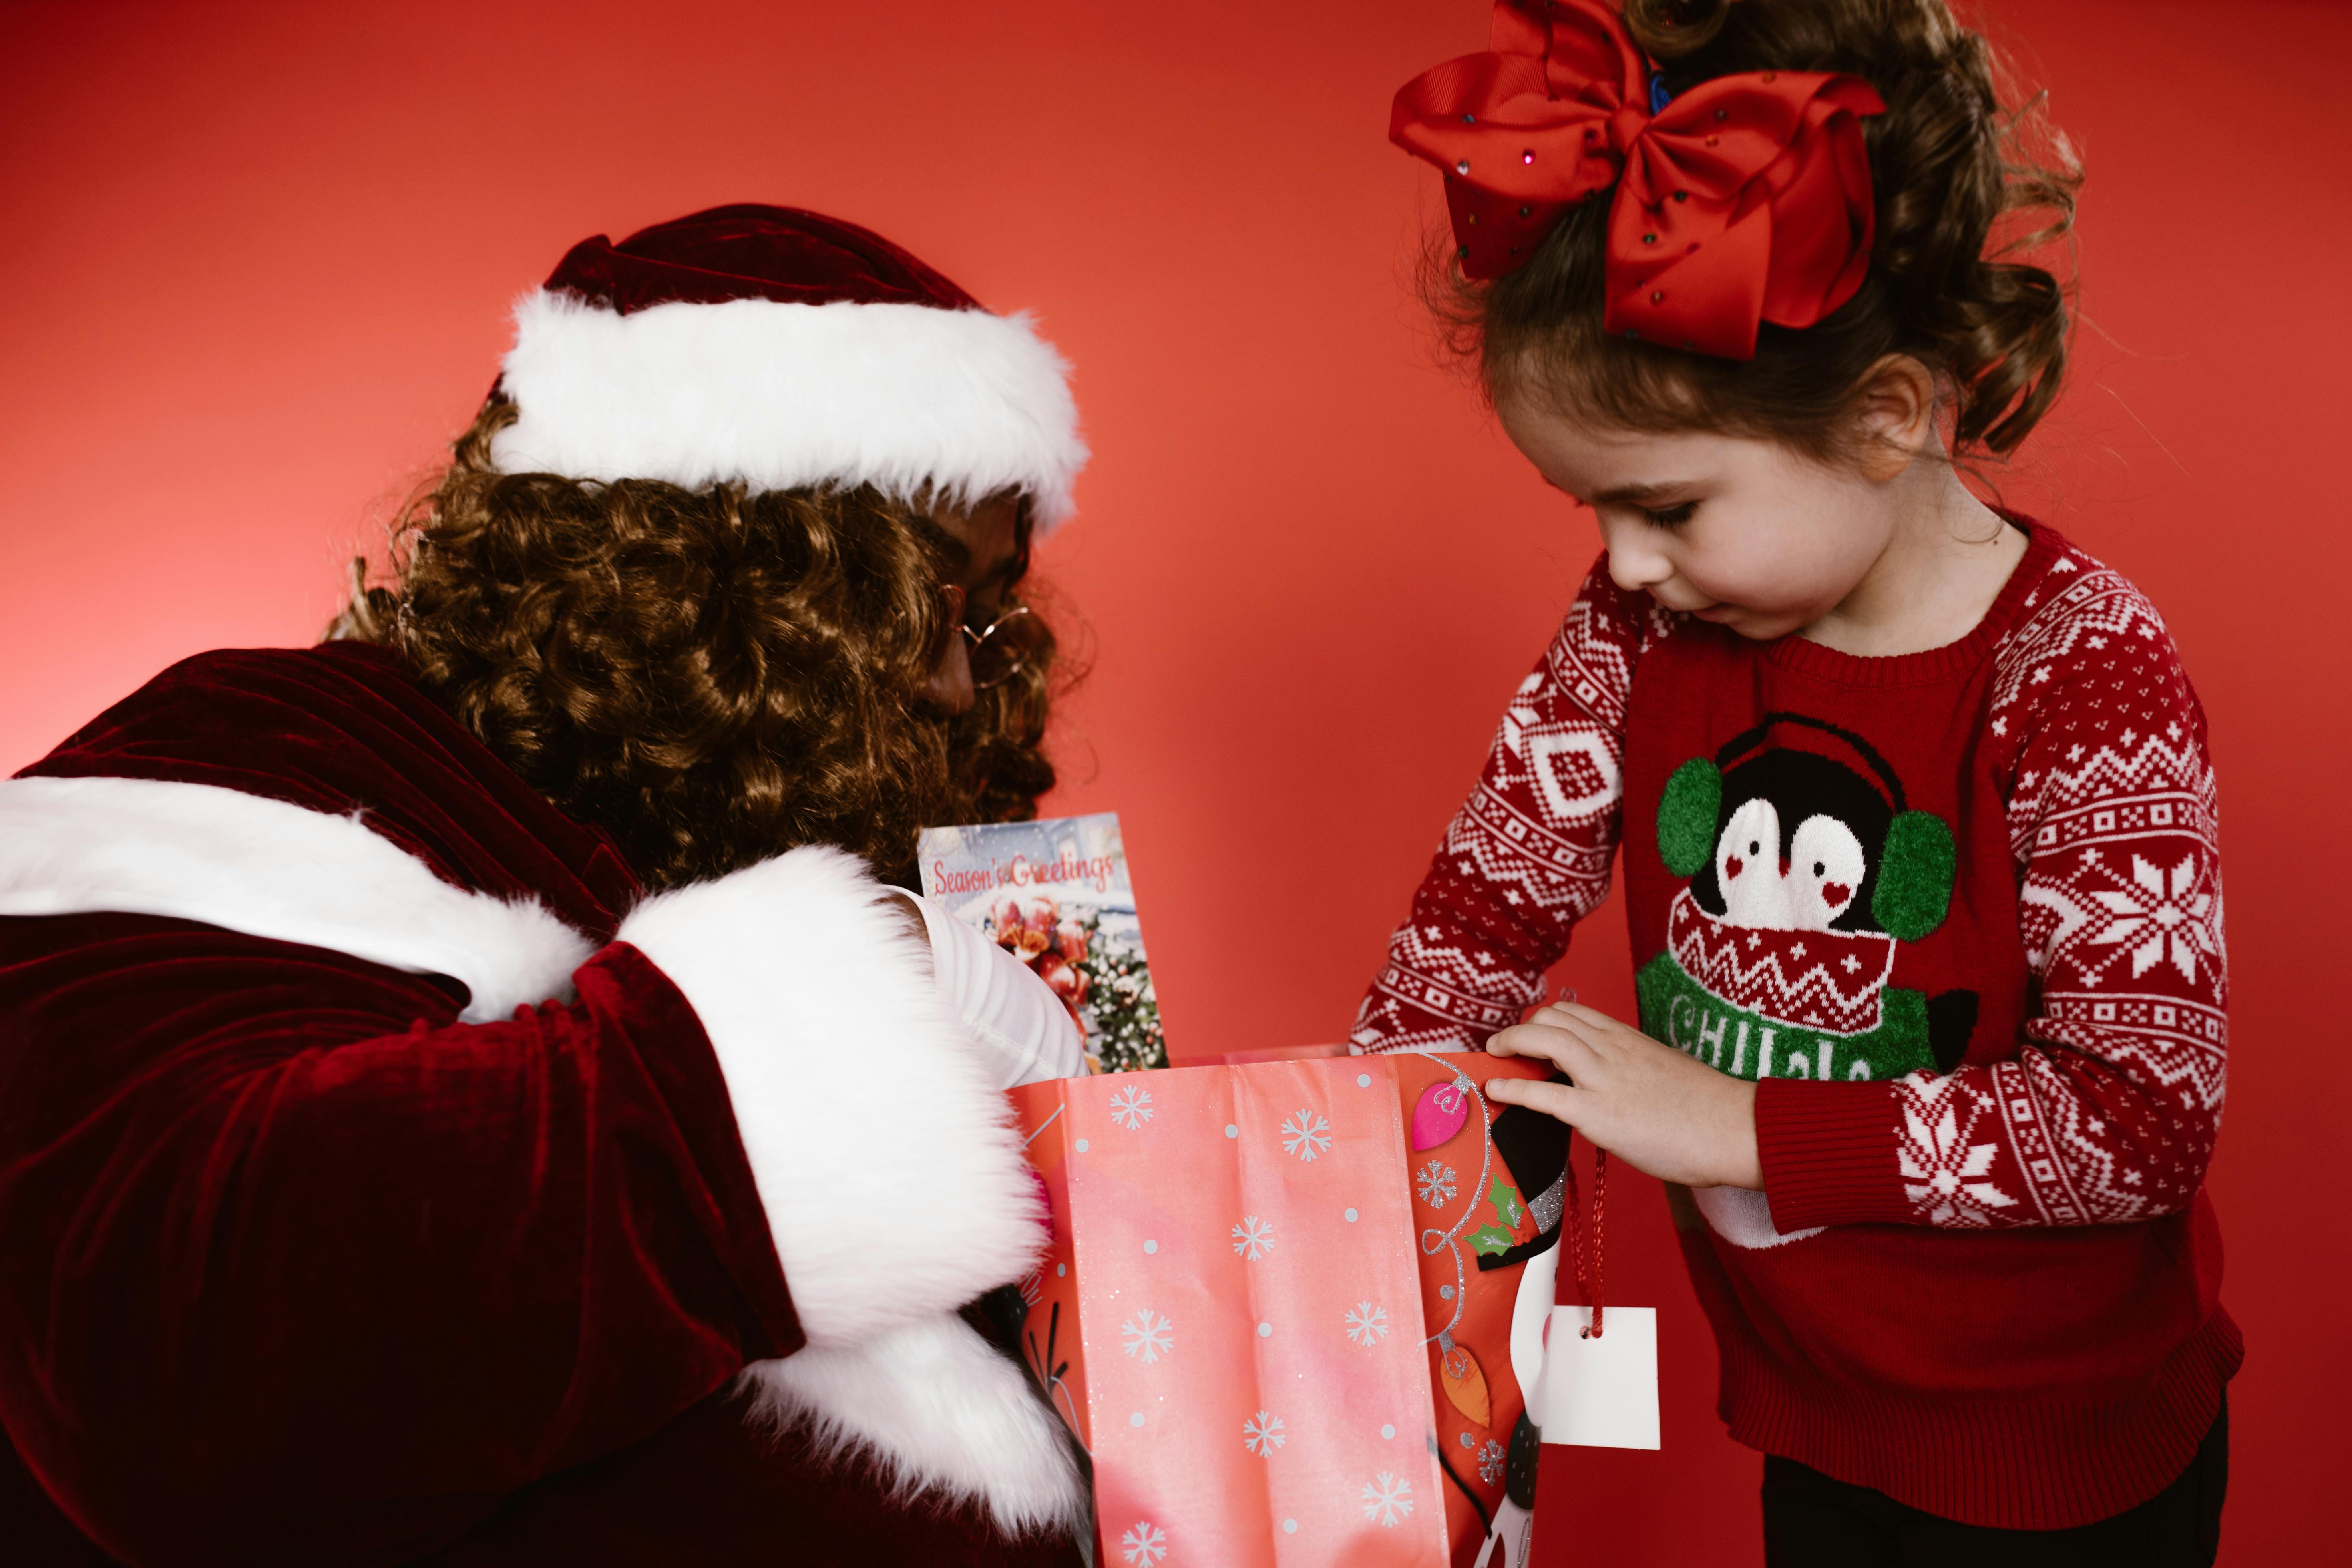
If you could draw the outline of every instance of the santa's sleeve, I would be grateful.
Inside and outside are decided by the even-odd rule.
[[[2153,607],[2124,578],[2081,557],[2060,566],[2078,576],[2002,650],[1989,727],[2011,771],[2009,832],[2020,869],[2021,936],[2035,985],[2013,1058],[1873,1086],[1769,1079],[1759,1085],[1756,1115],[1767,1194],[1778,1229],[1865,1221],[1960,1227],[2119,1224],[2184,1211],[2201,1184],[2219,1130],[2226,1067],[2226,978],[2215,792],[2204,715],[2169,637]]]
[[[1565,953],[1573,926],[1604,901],[1620,831],[1624,711],[1641,649],[1662,629],[1658,612],[1645,595],[1622,593],[1609,579],[1605,554],[1588,575],[1559,634],[1513,696],[1472,794],[1453,819],[1360,1010],[1349,1041],[1357,1051],[1475,1050],[1542,997],[1542,975]]]
[[[845,855],[809,849],[650,900],[572,974],[572,998],[467,1024],[465,988],[339,952],[154,915],[89,912],[0,921],[0,1410],[25,1460],[80,1527],[125,1561],[156,1564],[405,1561],[480,1521],[520,1485],[639,1441],[761,1359],[917,1345],[942,1378],[991,1352],[948,1331],[956,1306],[1021,1274],[1037,1244],[1036,1202],[1002,1100],[930,984],[928,954],[900,910]]]

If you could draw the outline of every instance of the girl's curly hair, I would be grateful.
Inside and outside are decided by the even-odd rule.
[[[919,510],[867,486],[751,493],[730,485],[697,490],[647,479],[596,481],[495,469],[490,439],[515,418],[514,405],[494,397],[454,445],[454,462],[394,522],[393,587],[369,586],[355,562],[352,599],[327,635],[383,644],[403,654],[418,681],[530,784],[570,816],[610,831],[646,882],[659,889],[715,876],[803,843],[836,844],[862,856],[884,877],[911,879],[917,830],[929,824],[1028,818],[1055,776],[1040,750],[1056,673],[1055,637],[1034,609],[1000,631],[1022,637],[1020,668],[952,717],[922,698],[944,637],[955,635],[939,584],[964,563],[963,546]]]
[[[1912,355],[1938,375],[1951,401],[1954,455],[2011,452],[2055,402],[2065,368],[2071,326],[2067,288],[2031,258],[2070,234],[2081,173],[2063,140],[2037,120],[2038,101],[2005,108],[1991,46],[1958,22],[1944,0],[1624,0],[1625,22],[1674,94],[1721,75],[1773,70],[1853,73],[1879,90],[1888,111],[1863,120],[1876,204],[1876,237],[1865,280],[1853,300],[1811,329],[1762,325],[1753,362],[1741,363],[1611,335],[1602,329],[1608,201],[1573,206],[1523,268],[1488,284],[1466,281],[1454,268],[1450,241],[1426,258],[1423,287],[1454,347],[1478,366],[1490,399],[1534,395],[1563,412],[1640,430],[1711,429],[1777,440],[1822,458],[1846,447],[1854,398],[1884,356]]]

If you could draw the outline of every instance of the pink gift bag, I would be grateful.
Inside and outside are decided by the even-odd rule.
[[[1023,1355],[1093,1459],[1103,1568],[1444,1567],[1451,1555],[1423,1286],[1443,1259],[1421,1259],[1402,1096],[1442,1069],[1383,1058],[1340,1058],[1073,1079],[1012,1090],[1029,1155],[1050,1192],[1054,1236],[1039,1272],[1024,1284]]]

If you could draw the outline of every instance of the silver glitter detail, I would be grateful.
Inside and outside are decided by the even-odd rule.
[[[1528,1209],[1540,1231],[1549,1231],[1558,1225],[1563,1213],[1565,1199],[1565,1168],[1562,1173],[1541,1194],[1528,1204]]]

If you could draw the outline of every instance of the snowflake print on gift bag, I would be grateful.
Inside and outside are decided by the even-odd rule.
[[[1128,1131],[1139,1131],[1153,1115],[1151,1095],[1139,1086],[1123,1089],[1114,1095],[1110,1103],[1110,1115],[1115,1123]]]
[[[1248,1451],[1262,1458],[1271,1458],[1275,1450],[1284,1446],[1286,1440],[1282,1418],[1262,1409],[1244,1423],[1244,1445]]]
[[[1285,1152],[1305,1162],[1312,1162],[1330,1145],[1329,1123],[1325,1117],[1303,1108],[1283,1122],[1281,1130]]]
[[[1139,1521],[1122,1535],[1120,1545],[1125,1562],[1138,1568],[1152,1568],[1167,1557],[1167,1532],[1148,1521]]]
[[[1414,1506],[1410,1479],[1382,1470],[1373,1480],[1364,1483],[1360,1495],[1364,1516],[1385,1528],[1392,1528],[1412,1514]]]
[[[1370,1347],[1387,1338],[1390,1331],[1385,1309],[1368,1301],[1362,1301],[1347,1312],[1344,1319],[1347,1335],[1350,1342],[1360,1346]]]
[[[1172,1321],[1146,1309],[1121,1326],[1125,1352],[1146,1364],[1153,1364],[1172,1349]]]

